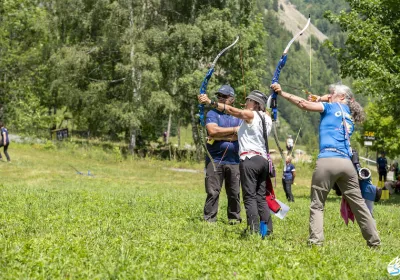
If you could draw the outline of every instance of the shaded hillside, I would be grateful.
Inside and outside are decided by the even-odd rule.
[[[281,21],[287,30],[291,32],[292,34],[296,34],[304,27],[306,23],[308,18],[298,11],[295,6],[285,0],[279,0],[279,10],[278,12],[280,21]],[[321,42],[322,42],[328,38],[326,35],[321,32],[318,28],[314,26],[313,21],[313,15],[311,15],[311,23],[306,31],[298,40],[303,47],[308,46],[309,37],[312,35]]]

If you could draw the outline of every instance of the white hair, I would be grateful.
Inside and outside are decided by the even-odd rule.
[[[355,122],[362,122],[365,118],[364,110],[363,109],[361,105],[354,99],[354,95],[352,91],[348,86],[341,84],[337,83],[339,84],[331,84],[329,87],[329,91],[332,93],[343,94],[345,97],[346,104],[350,107],[350,111]]]

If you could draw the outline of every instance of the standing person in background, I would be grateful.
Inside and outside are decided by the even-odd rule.
[[[2,147],[4,147],[4,153],[6,157],[8,162],[11,162],[11,160],[8,153],[9,139],[8,131],[4,126],[3,122],[0,122],[1,137],[2,137],[0,145],[0,149]],[[0,152],[0,160],[2,160],[2,157]]]
[[[296,174],[295,166],[291,163],[293,159],[289,156],[286,157],[285,166],[283,172],[282,182],[284,191],[285,191],[286,197],[289,202],[294,202],[294,198],[292,192],[291,187],[294,182],[294,181]]]
[[[384,182],[386,182],[387,178],[387,160],[383,151],[380,156],[380,157],[377,158],[377,171],[379,175],[379,178],[378,187],[382,187],[384,186]],[[383,182],[382,180],[383,178]]]
[[[344,85],[338,84],[334,84],[329,87],[330,94],[322,96],[310,96],[308,101],[298,96],[282,91],[280,84],[272,84],[271,88],[278,94],[301,109],[312,112],[319,112],[321,118],[319,128],[319,153],[312,179],[311,186],[311,198],[309,228],[310,235],[309,236],[309,245],[322,245],[324,241],[323,222],[324,207],[328,194],[335,183],[336,183],[346,201],[354,214],[363,236],[366,241],[368,246],[375,247],[380,245],[380,240],[374,220],[362,196],[359,184],[357,172],[351,159],[352,153],[350,142],[350,137],[354,130],[354,122],[363,122],[364,116],[363,110],[359,103],[354,100],[354,96],[350,88]],[[327,103],[330,99],[332,103]]]
[[[163,140],[165,144],[167,141],[167,131],[164,131],[163,134]]]
[[[246,213],[248,230],[252,233],[260,232],[263,238],[273,232],[272,221],[269,208],[266,199],[267,194],[266,181],[269,176],[269,165],[265,140],[263,132],[263,122],[267,136],[269,135],[272,125],[271,117],[265,111],[265,107],[267,100],[265,94],[257,90],[253,90],[246,98],[245,109],[238,109],[220,102],[216,102],[211,100],[204,94],[198,96],[198,99],[201,104],[206,104],[210,105],[218,110],[223,110],[228,114],[243,120],[239,130],[235,130],[238,136],[239,145],[240,167],[240,179]]]
[[[207,148],[212,158],[206,158],[206,173],[205,184],[207,196],[204,207],[204,220],[214,223],[217,219],[219,196],[221,191],[223,182],[225,181],[225,186],[228,202],[227,214],[230,224],[241,223],[240,211],[241,213],[240,202],[240,186],[239,163],[239,146],[236,133],[242,121],[225,113],[225,109],[218,109],[214,108],[207,113],[206,120],[206,127],[208,135]],[[224,85],[215,93],[218,101],[225,106],[234,104],[235,99],[235,94],[233,88],[228,85]],[[215,172],[211,160],[213,161],[216,168]]]
[[[400,175],[400,170],[398,164],[399,163],[395,161],[394,163],[393,161],[392,167],[391,165],[390,171],[393,171],[394,177],[393,179],[391,178],[392,181],[394,178],[394,182],[395,180],[396,182],[398,175]]]
[[[294,143],[293,139],[291,135],[289,135],[286,141],[287,155],[289,156],[291,155],[294,144]]]

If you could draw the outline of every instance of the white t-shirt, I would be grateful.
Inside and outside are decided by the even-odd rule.
[[[259,116],[255,111],[254,113],[254,117],[251,123],[247,123],[246,121],[243,121],[238,131],[239,151],[239,156],[243,153],[252,151],[260,153],[263,157],[267,158],[267,156],[264,137],[263,136],[262,121]],[[260,111],[261,116],[264,117],[265,121],[267,136],[270,134],[272,126],[272,121],[271,117],[265,114],[265,112]],[[239,157],[243,160],[247,157],[250,158],[258,154],[250,153]]]
[[[288,138],[287,141],[287,147],[293,147],[293,139],[292,138]]]

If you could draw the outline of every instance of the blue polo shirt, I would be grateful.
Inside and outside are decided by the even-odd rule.
[[[214,161],[214,162],[222,164],[239,164],[239,146],[238,141],[219,141],[215,140],[213,144],[211,145],[207,143],[207,148]],[[211,109],[207,114],[206,119],[206,125],[209,124],[214,123],[221,127],[233,127],[240,126],[242,121],[239,119],[221,112],[215,109]],[[211,160],[206,156],[206,164]]]
[[[6,144],[9,144],[9,140],[8,131],[5,127],[2,127],[1,130],[2,143],[4,143],[4,137],[3,133],[5,133],[6,140]]]
[[[295,166],[291,163],[287,164],[286,163],[286,168],[284,170],[283,175],[283,179],[286,180],[293,180],[293,173],[291,172],[295,171]]]
[[[324,110],[321,114],[321,119],[319,129],[319,145],[320,151],[318,158],[351,158],[351,153],[349,149],[349,141],[346,137],[345,129],[343,124],[342,107],[349,137],[351,136],[354,130],[354,123],[348,105],[336,103],[327,103],[323,102]]]

